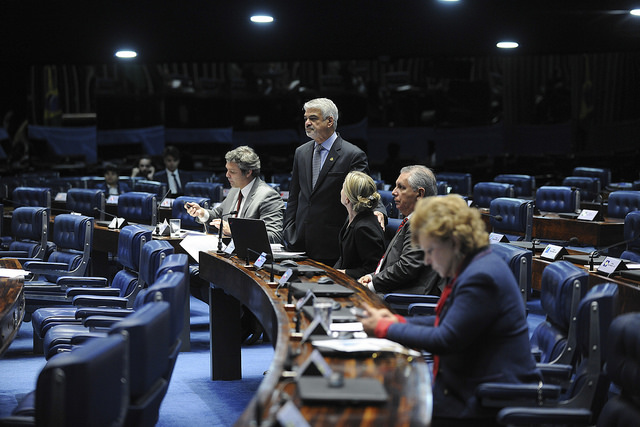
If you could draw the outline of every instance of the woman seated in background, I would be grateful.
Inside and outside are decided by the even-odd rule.
[[[380,195],[377,191],[375,183],[371,177],[361,172],[353,171],[346,176],[340,195],[341,201],[347,210],[348,217],[339,234],[340,248],[340,257],[334,267],[340,271],[356,279],[376,269],[377,264],[384,253],[384,233],[373,211],[380,199]]]
[[[367,332],[396,341],[406,346],[424,349],[434,354],[432,395],[434,399],[433,425],[476,425],[495,424],[496,410],[481,407],[474,394],[476,387],[485,382],[525,383],[538,382],[540,378],[530,348],[525,310],[515,278],[506,263],[491,251],[485,225],[476,209],[470,208],[458,194],[439,197],[429,197],[418,202],[411,220],[412,243],[418,244],[424,252],[424,262],[448,281],[433,316],[418,316],[410,318],[394,315],[388,309],[377,309],[366,306],[369,316],[361,320]]]

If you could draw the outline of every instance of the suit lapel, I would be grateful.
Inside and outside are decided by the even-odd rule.
[[[316,188],[320,188],[319,187],[340,156],[342,144],[342,138],[338,135],[331,148],[319,173],[318,178],[316,185]],[[313,150],[312,155],[313,157]]]
[[[246,217],[247,212],[259,187],[260,186],[262,181],[261,182],[260,178],[256,178],[256,180],[253,185],[249,194],[244,201],[242,206],[241,213],[240,217]]]

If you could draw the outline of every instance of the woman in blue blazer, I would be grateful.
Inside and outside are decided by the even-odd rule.
[[[530,350],[525,310],[515,278],[506,263],[491,251],[485,226],[477,209],[469,208],[463,199],[456,195],[422,199],[418,204],[411,219],[412,241],[421,247],[425,254],[424,262],[448,280],[437,307],[435,316],[420,316],[409,318],[393,315],[389,310],[366,307],[370,317],[362,319],[365,330],[379,337],[385,337],[410,347],[422,348],[434,354],[433,376],[433,396],[434,400],[433,425],[479,424],[495,422],[495,410],[481,407],[475,396],[475,387],[484,382],[537,383],[540,377]]]
[[[351,171],[346,177],[340,195],[341,202],[347,210],[348,216],[339,234],[340,250],[340,257],[333,267],[356,279],[376,269],[377,264],[384,253],[384,233],[375,214],[374,209],[380,200],[380,195],[376,190],[376,185],[372,178],[364,173],[357,171]]]

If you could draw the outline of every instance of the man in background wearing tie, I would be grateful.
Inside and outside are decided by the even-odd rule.
[[[404,218],[398,230],[388,246],[377,267],[376,271],[361,277],[358,282],[375,292],[383,294],[392,292],[439,295],[445,283],[436,272],[430,266],[423,264],[424,252],[417,247],[412,245],[409,221],[418,200],[422,198],[437,195],[436,178],[430,169],[421,165],[414,165],[402,168],[392,193],[396,206]]]
[[[339,256],[339,233],[346,218],[346,212],[340,200],[340,192],[346,175],[353,170],[369,173],[367,156],[360,148],[344,140],[336,131],[338,116],[338,109],[332,101],[326,98],[316,98],[304,104],[304,123],[306,133],[312,140],[297,148],[294,157],[292,175],[284,223],[284,238],[288,251],[304,251],[311,258],[330,266],[334,265]],[[382,226],[385,222],[386,212],[381,202],[375,211]]]
[[[153,180],[166,183],[171,197],[175,197],[184,194],[184,187],[188,182],[192,181],[192,176],[189,172],[178,170],[178,168],[180,161],[180,151],[174,146],[166,146],[163,152],[163,159],[166,169],[155,173],[153,176]]]
[[[282,231],[284,203],[279,193],[259,178],[261,165],[259,157],[252,148],[244,145],[228,152],[225,156],[227,172],[226,176],[232,188],[226,198],[218,207],[208,210],[201,207],[196,203],[188,203],[184,206],[188,213],[202,223],[206,223],[211,220],[210,224],[218,228],[221,223],[221,217],[227,215],[231,212],[237,212],[234,216],[238,217],[262,219],[265,223],[270,243],[282,243]],[[225,236],[232,235],[227,221],[222,220],[222,231]]]

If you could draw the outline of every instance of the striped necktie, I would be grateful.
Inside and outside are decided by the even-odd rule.
[[[313,155],[312,170],[312,188],[315,188],[319,173],[321,169],[321,153],[323,149],[322,145],[316,144]]]

